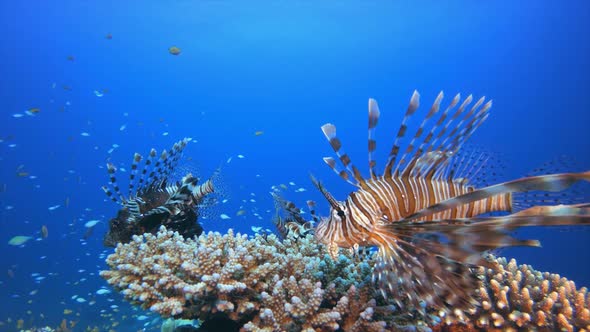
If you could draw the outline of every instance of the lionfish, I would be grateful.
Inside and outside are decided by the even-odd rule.
[[[579,181],[590,181],[590,172],[554,174],[528,177],[477,189],[472,181],[481,166],[481,162],[470,165],[469,158],[459,152],[466,141],[487,118],[492,104],[483,97],[472,104],[473,96],[469,96],[460,103],[460,95],[456,95],[447,107],[441,111],[442,91],[438,96],[398,160],[401,148],[400,144],[408,128],[406,123],[419,107],[419,94],[415,90],[400,126],[382,175],[376,173],[373,153],[376,147],[374,133],[380,114],[377,102],[369,98],[368,136],[369,168],[370,177],[364,178],[343,150],[334,125],[328,123],[321,127],[323,132],[344,168],[338,166],[335,158],[325,156],[324,160],[333,171],[356,188],[344,201],[338,201],[316,180],[312,177],[314,183],[330,204],[330,215],[320,220],[315,229],[316,239],[326,244],[334,258],[339,249],[366,246],[378,247],[377,260],[372,276],[373,281],[384,297],[390,297],[401,308],[409,302],[418,312],[424,312],[424,304],[435,306],[442,310],[473,307],[477,279],[471,269],[477,266],[492,267],[484,253],[499,248],[513,246],[540,246],[538,241],[517,239],[508,234],[518,227],[544,225],[590,225],[590,204],[546,205],[529,206],[516,213],[514,194],[535,191],[559,192]],[[497,211],[504,211],[504,216],[497,216]],[[431,118],[438,119],[429,125]]]
[[[288,235],[292,235],[296,238],[299,237],[303,237],[313,232],[313,222],[305,219],[301,214],[301,210],[296,206],[294,202],[286,200],[277,193],[275,192],[271,192],[275,205],[276,213],[272,221],[277,229],[280,238],[284,239],[288,237]],[[308,201],[308,205],[310,208],[311,212],[315,217],[315,212],[312,201]],[[281,216],[281,211],[285,211],[285,217]]]
[[[143,158],[138,152],[134,154],[129,178],[128,193],[126,198],[122,193],[116,179],[116,167],[109,162],[106,166],[110,177],[109,186],[102,187],[107,196],[114,202],[122,206],[115,217],[109,223],[109,230],[104,239],[104,245],[113,247],[118,243],[128,243],[133,235],[157,231],[160,225],[164,225],[169,229],[177,231],[182,235],[188,237],[200,234],[204,231],[197,221],[198,215],[197,207],[201,203],[205,196],[214,192],[212,178],[198,185],[198,179],[191,174],[187,174],[178,182],[172,182],[171,178],[184,149],[190,140],[186,138],[174,144],[169,153],[164,149],[158,157],[157,151],[152,148],[143,165],[140,173],[138,168]]]

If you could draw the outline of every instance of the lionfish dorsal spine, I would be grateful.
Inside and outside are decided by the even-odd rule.
[[[149,182],[152,188],[160,188],[162,183],[162,182],[166,179],[162,177],[162,166],[166,161],[168,154],[166,150],[164,149],[161,153],[159,158],[154,166],[154,171],[152,171],[153,176],[151,178]]]
[[[453,109],[457,105],[460,100],[460,94],[457,94],[451,101],[451,102],[445,109],[442,113],[439,118],[434,124],[430,130],[417,150],[415,155],[421,155],[426,152],[430,152],[432,145],[434,136],[438,129],[445,121],[448,115],[449,111]]]
[[[438,112],[440,108],[440,104],[442,100],[444,95],[442,90],[438,95],[430,109],[429,113],[425,116],[407,147],[404,153],[401,157],[399,161],[399,165],[405,164],[406,160],[410,154],[410,153],[415,152],[409,159],[410,161],[415,159],[420,155],[418,154],[419,150],[414,151],[415,145],[416,145],[416,141],[420,138],[424,131],[424,128],[428,121]]]
[[[375,171],[376,162],[374,158],[373,159],[373,154],[376,148],[377,144],[376,140],[374,139],[375,131],[380,115],[378,104],[376,100],[370,97],[368,104],[368,164],[369,168],[370,176],[375,181],[377,177]]]
[[[114,193],[118,198],[119,199],[115,198],[115,201],[121,204],[123,204],[126,202],[125,198],[120,191],[120,189],[116,179],[116,167],[111,163],[107,163],[107,169],[109,176],[109,183],[112,188],[113,188],[114,192]],[[109,195],[109,190],[105,191],[110,198],[113,195]]]
[[[330,123],[322,125],[321,129],[330,145],[342,164],[345,168],[345,170],[338,169],[335,159],[329,157],[325,157],[324,160],[328,166],[342,178],[349,183],[357,187],[364,181],[357,168],[352,164],[348,154],[343,151],[341,142],[336,135],[336,126]],[[352,182],[351,178],[355,180],[357,182]]]
[[[443,145],[443,143],[439,143],[439,140],[444,140],[447,133],[449,129],[453,123],[464,111],[466,107],[470,104],[473,99],[473,95],[468,95],[459,106],[455,112],[448,118],[448,112],[454,109],[457,104],[459,100],[454,103],[452,102],[450,106],[446,110],[441,117],[435,126],[439,127],[439,124],[444,124],[434,139],[430,144],[426,150],[428,152],[439,150]],[[460,99],[460,95],[458,95]]]
[[[112,200],[113,202],[118,203],[119,201],[117,199],[113,194],[111,190],[109,190],[107,186],[103,186],[100,188],[104,191],[108,198]]]
[[[131,165],[131,169],[129,179],[129,188],[128,197],[130,198],[136,196],[134,191],[135,183],[135,179],[137,175],[137,171],[139,163],[142,159],[142,157],[139,153],[135,153],[133,159],[133,161]]]
[[[139,181],[138,186],[138,190],[143,190],[144,188],[144,182],[146,182],[146,175],[150,168],[157,154],[157,151],[153,148],[149,151],[149,155],[147,159],[146,157],[144,164]],[[147,182],[148,184],[149,182],[149,178]]]
[[[400,140],[404,137],[407,130],[407,123],[411,116],[415,113],[419,106],[419,101],[420,97],[419,93],[415,90],[411,98],[407,109],[399,128],[391,150],[389,154],[388,159],[385,166],[384,177],[392,177],[392,169],[396,162],[397,157],[399,153],[400,147]]]

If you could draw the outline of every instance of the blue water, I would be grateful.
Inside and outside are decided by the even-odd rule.
[[[303,207],[307,198],[320,202],[319,213],[326,215],[328,207],[307,179],[310,172],[323,181],[336,198],[343,199],[353,188],[337,178],[321,159],[332,154],[319,126],[330,121],[338,126],[339,135],[356,164],[366,172],[366,109],[369,96],[378,100],[382,113],[378,130],[377,165],[383,165],[413,89],[420,91],[425,106],[443,89],[448,99],[458,92],[495,99],[491,116],[469,142],[500,155],[507,167],[502,177],[515,178],[560,155],[572,156],[580,169],[590,169],[590,74],[590,3],[586,1],[551,2],[525,1],[427,3],[384,1],[219,1],[0,1],[0,140],[0,186],[7,186],[0,194],[0,307],[0,330],[14,331],[16,319],[24,318],[25,326],[56,325],[64,318],[79,321],[77,328],[97,325],[102,328],[128,314],[138,314],[116,294],[96,295],[95,291],[106,284],[97,274],[104,266],[102,237],[118,206],[106,201],[100,187],[108,181],[104,166],[107,160],[129,168],[133,152],[147,153],[151,147],[162,150],[185,136],[195,140],[185,151],[189,166],[205,177],[221,164],[227,200],[216,208],[233,219],[204,221],[205,229],[223,231],[230,227],[251,234],[250,226],[270,227],[274,208],[269,193],[272,185],[287,184],[287,197]],[[543,247],[507,250],[502,253],[541,270],[558,273],[583,286],[590,286],[590,230],[557,228],[519,231],[519,236],[542,239]],[[88,241],[82,241],[85,221],[101,219]],[[17,234],[35,237],[23,246],[8,246],[7,241]],[[34,107],[41,109],[35,116],[12,117]],[[125,322],[128,331],[152,320]],[[47,225],[50,237],[39,241],[41,225]],[[176,57],[167,51],[171,45],[183,51]],[[102,97],[95,96],[94,90],[109,89]],[[241,218],[234,214],[241,208],[249,212]],[[72,298],[75,294],[88,300],[82,304]],[[34,272],[46,279],[35,282]],[[108,153],[114,143],[120,146]]]

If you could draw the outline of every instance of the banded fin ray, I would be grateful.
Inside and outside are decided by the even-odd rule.
[[[139,178],[138,191],[138,197],[140,191],[143,191],[144,187],[144,183],[147,172],[150,170],[150,166],[151,166],[155,158],[156,158],[157,152],[156,150],[152,148],[149,153],[149,157],[145,159],[144,166],[142,170],[140,180]]]
[[[138,165],[141,160],[142,160],[142,156],[138,153],[134,153],[133,161],[131,165],[131,170],[129,180],[129,188],[128,197],[130,198],[134,196],[135,192],[133,191],[135,184],[135,178],[137,174]]]
[[[365,181],[356,167],[352,164],[349,155],[342,150],[342,145],[340,139],[336,135],[336,126],[330,123],[322,125],[321,129],[333,150],[346,170],[339,170],[334,159],[329,157],[325,157],[324,160],[328,166],[342,178],[349,183],[357,187]],[[351,181],[351,177],[356,181],[356,182]]]
[[[400,160],[398,165],[402,165],[405,164],[406,159],[411,152],[413,151],[417,141],[421,136],[424,131],[424,128],[426,124],[430,119],[433,116],[438,112],[440,108],[440,104],[442,100],[444,95],[442,91],[441,91],[436,98],[428,114],[424,118],[406,149]],[[414,160],[419,157],[421,153],[419,153],[421,149],[417,149],[409,160]]]
[[[108,196],[112,198],[115,202],[122,204],[124,204],[126,201],[124,197],[120,191],[120,188],[117,182],[116,177],[116,167],[111,163],[107,163],[107,169],[109,176],[109,183],[112,188],[113,188],[114,192],[114,194],[119,197],[113,197],[113,193],[106,187],[103,187],[103,189],[107,195]]]
[[[392,168],[395,164],[400,148],[400,140],[404,137],[407,130],[407,123],[411,116],[415,113],[419,106],[420,101],[420,97],[419,93],[415,90],[412,95],[411,99],[403,119],[400,125],[386,164],[385,169],[384,176],[390,177]]]
[[[370,177],[374,180],[376,179],[375,170],[376,162],[373,157],[373,153],[376,148],[376,140],[374,139],[375,129],[377,125],[380,114],[379,108],[376,100],[369,98],[368,109],[369,113],[368,120],[368,157]]]

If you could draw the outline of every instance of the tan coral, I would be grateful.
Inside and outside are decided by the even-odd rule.
[[[514,259],[508,262],[503,257],[496,260],[495,268],[491,269],[480,268],[477,272],[481,280],[481,286],[477,292],[480,300],[480,306],[474,311],[465,313],[469,321],[478,329],[529,330],[545,329],[570,331],[588,329],[590,324],[590,311],[588,311],[588,298],[586,288],[576,289],[575,283],[555,274],[537,272],[528,265],[517,265]],[[460,320],[449,315],[446,320],[448,325],[457,325]]]
[[[325,259],[330,259],[326,247],[317,244],[312,236],[279,240],[275,235],[257,235],[251,238],[230,231],[226,234],[212,233],[204,234],[194,239],[185,239],[177,233],[171,232],[162,227],[156,235],[147,234],[135,237],[130,243],[118,246],[114,254],[108,257],[107,262],[111,269],[100,273],[102,277],[132,302],[156,312],[165,317],[170,316],[205,320],[217,313],[225,313],[228,318],[243,323],[243,331],[283,331],[287,327],[303,331],[336,331],[343,319],[365,322],[367,327],[372,323],[374,302],[368,305],[357,299],[353,304],[362,306],[363,310],[338,307],[337,303],[344,295],[331,283],[325,290],[320,281],[327,276],[352,284],[368,277],[366,264],[355,265],[350,257],[334,265],[327,264]],[[370,297],[363,297],[366,302]]]

